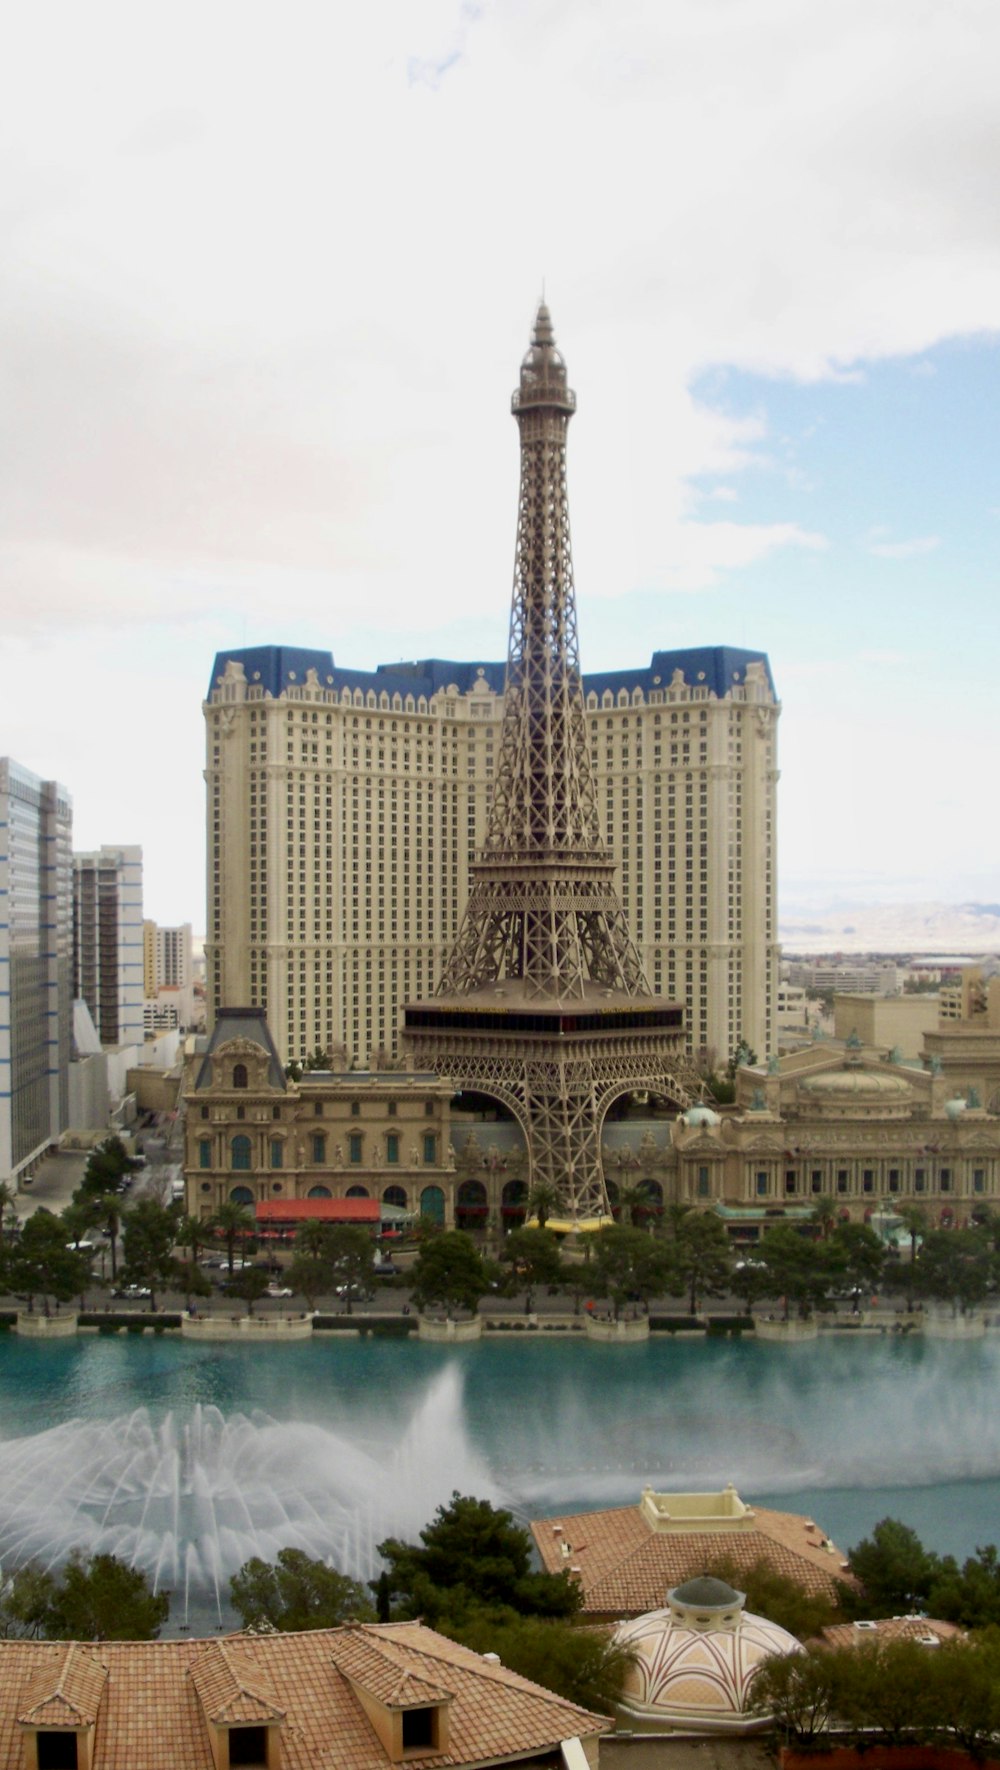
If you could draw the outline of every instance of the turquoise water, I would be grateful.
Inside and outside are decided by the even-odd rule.
[[[797,1347],[665,1339],[627,1350],[566,1340],[493,1340],[454,1350],[406,1342],[328,1339],[286,1347],[195,1346],[165,1337],[80,1338],[44,1348],[6,1337],[0,1340],[0,1556],[7,1565],[29,1554],[57,1561],[74,1546],[110,1548],[140,1562],[197,1613],[208,1600],[222,1615],[228,1576],[245,1557],[297,1542],[364,1576],[375,1566],[375,1545],[387,1534],[414,1534],[456,1487],[510,1504],[520,1516],[633,1502],[643,1484],[683,1490],[735,1483],[745,1498],[809,1513],[846,1549],[888,1513],[910,1522],[931,1547],[961,1555],[1000,1537],[1000,1344],[828,1339]]]

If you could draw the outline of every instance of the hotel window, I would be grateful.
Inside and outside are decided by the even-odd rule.
[[[386,1159],[388,1165],[398,1164],[399,1158],[399,1134],[389,1133],[386,1139]]]
[[[326,1137],[322,1134],[314,1134],[311,1139],[312,1151],[312,1161],[315,1163],[323,1163],[325,1160],[326,1144]]]
[[[200,1116],[202,1120],[208,1120],[210,1115],[209,1107],[206,1105],[202,1105],[200,1109]]]
[[[900,1189],[900,1178],[898,1169],[890,1169],[888,1179],[888,1188],[890,1193],[898,1193]]]
[[[251,1166],[251,1146],[250,1139],[243,1135],[237,1135],[231,1141],[231,1169],[235,1171],[249,1171]]]
[[[199,1141],[199,1166],[203,1169],[211,1168],[211,1141],[207,1139],[203,1139]]]
[[[361,1113],[360,1102],[355,1100],[350,1103],[350,1115],[353,1117],[359,1117]],[[358,1000],[355,996],[355,1002]]]
[[[423,1160],[426,1165],[433,1165],[436,1161],[437,1140],[435,1133],[425,1134],[423,1141]]]
[[[952,1181],[951,1170],[948,1168],[941,1168],[940,1173],[940,1188],[941,1192],[949,1192],[952,1188]]]
[[[758,1196],[766,1196],[768,1189],[768,1177],[766,1172],[761,1171],[756,1174],[756,1192]]]
[[[710,1187],[709,1170],[707,1166],[700,1166],[698,1169],[697,1184],[697,1194],[700,1198],[709,1196]]]
[[[822,1170],[813,1170],[811,1173],[811,1190],[815,1195],[822,1191]]]
[[[794,1170],[785,1171],[785,1191],[786,1195],[791,1195],[795,1194],[797,1187],[797,1177]]]
[[[397,1103],[394,1101],[389,1101],[387,1105],[387,1116],[397,1116]]]
[[[283,1164],[283,1142],[279,1139],[272,1139],[270,1149],[270,1164],[272,1168],[282,1168]]]
[[[361,1133],[351,1133],[348,1140],[349,1150],[349,1162],[356,1165],[361,1163],[362,1159],[363,1141]]]
[[[843,1194],[848,1192],[848,1170],[837,1170],[837,1192]]]
[[[981,1169],[976,1169],[973,1173],[973,1192],[980,1194],[985,1191],[985,1170]]]
[[[873,1170],[867,1169],[863,1171],[863,1180],[862,1185],[864,1193],[872,1193],[874,1190],[874,1174]]]
[[[246,1066],[243,1063],[239,1063],[234,1066],[232,1080],[232,1085],[234,1089],[246,1089],[248,1085],[248,1074]]]
[[[924,1168],[916,1168],[914,1175],[914,1191],[919,1193],[924,1191],[926,1186],[926,1173]]]

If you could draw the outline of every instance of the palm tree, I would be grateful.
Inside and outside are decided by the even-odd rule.
[[[255,1221],[253,1215],[245,1205],[235,1200],[227,1200],[219,1207],[211,1221],[213,1227],[221,1232],[226,1243],[228,1268],[231,1278],[234,1270],[234,1254],[236,1241],[252,1234],[255,1228]]]
[[[537,1219],[538,1228],[543,1230],[549,1217],[559,1208],[560,1200],[558,1190],[552,1182],[541,1180],[534,1183],[530,1189],[527,1201],[527,1215],[529,1219],[533,1216]]]
[[[175,1242],[178,1246],[190,1249],[191,1264],[197,1267],[200,1251],[211,1244],[213,1237],[211,1224],[193,1215],[183,1215],[179,1220],[175,1235]]]
[[[919,1204],[902,1204],[897,1211],[910,1238],[910,1257],[907,1270],[907,1307],[912,1311],[917,1247],[917,1242],[926,1236],[928,1228],[926,1212]]]
[[[837,1208],[833,1200],[826,1196],[820,1196],[815,1201],[812,1212],[812,1220],[820,1231],[820,1239],[827,1240],[833,1231],[837,1221]]]

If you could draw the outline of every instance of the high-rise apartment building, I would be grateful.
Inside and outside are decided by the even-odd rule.
[[[142,1044],[144,987],[142,889],[142,851],[140,846],[104,846],[97,852],[73,855],[73,971],[75,996],[86,1003],[102,1045]]]
[[[173,1026],[191,1027],[196,1015],[192,930],[191,923],[164,927],[148,919],[143,924],[143,954],[144,1020],[146,1035]]]
[[[330,652],[269,646],[221,652],[215,660],[206,706],[208,855],[207,982],[210,1020],[222,1004],[263,1007],[283,1061],[342,1041],[357,1063],[379,1050],[396,1055],[402,1004],[432,994],[454,941],[467,900],[469,857],[483,845],[503,715],[504,665],[427,660],[364,672],[337,668]],[[777,980],[776,817],[778,703],[765,654],[719,646],[654,653],[648,666],[583,676],[586,727],[602,825],[619,866],[617,888],[652,991],[682,1004],[691,1048],[712,1047],[723,1062],[743,1037],[760,1055],[773,1051]]]
[[[56,782],[41,780],[9,759],[0,759],[0,1016],[0,1180],[12,1181],[27,1171],[66,1126],[72,1014],[72,809],[68,792]]]

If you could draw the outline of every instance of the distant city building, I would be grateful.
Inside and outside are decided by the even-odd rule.
[[[866,1047],[894,1050],[906,1060],[920,1055],[924,1035],[937,1029],[939,1021],[939,998],[937,993],[905,994],[885,997],[869,993],[836,993],[833,1004],[835,1039],[846,1041],[854,1031]]]
[[[802,986],[779,981],[776,994],[776,1003],[777,1023],[779,1028],[790,1027],[805,1027],[808,1021],[809,1009],[809,999],[806,991]]]
[[[150,919],[143,922],[144,1021],[148,1032],[151,1027],[176,1026],[189,1027],[203,1020],[203,1001],[196,994],[191,924],[161,926]]]
[[[8,758],[0,759],[0,886],[4,907],[0,928],[0,1181],[16,1181],[29,1171],[66,1126],[72,1026],[72,805],[68,792],[58,783],[40,779]]]
[[[73,958],[74,994],[86,1003],[103,1046],[139,1044],[143,1042],[143,960],[142,851],[140,846],[106,846],[95,852],[73,855]]]
[[[830,991],[874,993],[887,996],[897,993],[900,988],[899,968],[894,961],[868,961],[790,960],[781,967],[789,982],[813,992]]]

